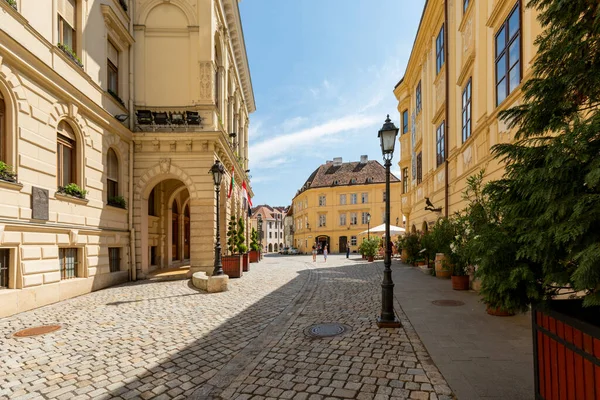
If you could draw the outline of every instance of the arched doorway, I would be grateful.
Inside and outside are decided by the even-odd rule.
[[[179,232],[180,234],[179,227],[179,217],[177,201],[175,199],[172,204],[172,229],[171,233],[172,255],[172,260],[174,261],[179,259]]]
[[[190,216],[189,205],[186,205],[184,211],[184,215],[183,219],[184,223],[184,259],[189,260],[190,258],[190,239],[191,233]]]
[[[268,251],[269,253],[273,252],[273,246],[270,242],[268,245]]]
[[[427,233],[428,231],[428,223],[425,221],[423,221],[422,226],[422,231],[423,233]]]
[[[329,236],[323,235],[316,237],[316,241],[318,250],[318,254],[322,254],[325,247],[326,244],[329,252],[327,253],[331,253],[330,239]]]

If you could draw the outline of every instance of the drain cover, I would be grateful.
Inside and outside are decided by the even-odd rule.
[[[346,325],[338,323],[323,323],[319,324],[313,325],[305,329],[305,333],[309,336],[316,337],[326,337],[335,336],[343,333],[350,330],[350,327]]]
[[[23,337],[36,336],[45,334],[59,330],[62,327],[59,325],[47,325],[43,326],[39,326],[25,329],[18,331],[13,335],[16,337]]]
[[[431,302],[435,305],[442,306],[460,306],[464,305],[464,302],[455,300],[436,300]]]

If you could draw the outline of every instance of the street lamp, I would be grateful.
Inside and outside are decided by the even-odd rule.
[[[262,257],[262,249],[263,251],[262,244],[262,234],[263,236],[262,229],[262,216],[263,215],[259,214],[257,216],[257,224],[259,237],[260,253]]]
[[[381,315],[377,321],[377,325],[381,328],[394,328],[402,326],[396,318],[393,305],[393,292],[394,284],[392,280],[391,267],[390,216],[390,195],[387,195],[385,207],[385,247],[384,270],[384,275],[382,283],[382,304]],[[399,130],[391,121],[388,115],[383,126],[378,133],[380,140],[381,148],[386,170],[386,193],[390,194],[390,167],[397,135]]]
[[[214,165],[211,168],[209,172],[213,174],[213,178],[215,187],[216,195],[216,218],[217,222],[216,229],[216,236],[215,255],[213,276],[223,275],[224,273],[222,267],[221,253],[220,234],[220,200],[219,202],[220,187],[225,170],[224,166],[220,162],[219,160],[216,160]]]
[[[366,217],[368,226],[368,240],[370,240],[370,221],[371,217],[370,213],[367,213]]]

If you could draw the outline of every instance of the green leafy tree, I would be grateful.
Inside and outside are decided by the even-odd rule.
[[[246,244],[245,243],[246,240],[245,235],[245,224],[243,218],[244,217],[239,217],[237,225],[238,225],[237,238],[237,249],[238,253],[242,254],[246,253],[248,248]]]
[[[232,215],[228,224],[227,239],[228,237],[227,243],[230,254],[234,254],[237,249],[238,243],[238,238],[237,223],[235,218],[236,217]]]
[[[515,142],[493,146],[493,155],[506,163],[505,177],[489,184],[483,192],[489,196],[495,213],[483,230],[488,245],[481,257],[482,287],[488,302],[509,291],[510,295],[501,298],[515,310],[525,310],[528,303],[551,298],[558,290],[567,288],[585,294],[584,306],[600,305],[600,47],[600,4],[595,0],[531,0],[528,5],[539,10],[539,19],[544,30],[536,41],[539,51],[533,67],[533,76],[523,85],[524,103],[502,113],[500,117],[518,129]]]
[[[260,247],[258,243],[258,233],[255,228],[252,228],[251,235],[251,241],[250,246],[251,250],[255,251],[259,251],[260,249]]]

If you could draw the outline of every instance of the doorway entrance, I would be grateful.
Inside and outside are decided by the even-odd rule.
[[[347,248],[347,238],[346,236],[342,236],[340,237],[339,238],[339,252],[343,254],[344,253],[346,252]]]
[[[186,205],[184,211],[184,259],[190,259],[190,236],[191,232],[190,227],[190,216],[189,205]]]
[[[318,236],[316,239],[317,248],[318,250],[318,254],[322,254],[326,244],[329,252],[327,253],[331,253],[331,248],[330,243],[329,236],[321,235],[323,236]]]
[[[176,201],[173,201],[172,208],[172,260],[178,260],[179,248],[179,219],[178,206]]]

